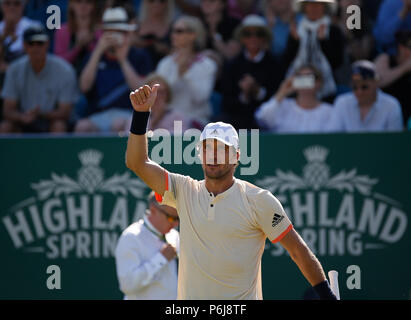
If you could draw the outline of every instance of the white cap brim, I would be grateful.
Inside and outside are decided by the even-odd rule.
[[[132,24],[118,23],[107,23],[103,25],[103,30],[111,30],[128,31],[135,31],[137,27],[137,26]]]
[[[48,35],[44,34],[36,34],[38,35],[34,35],[30,37],[29,41],[32,42],[36,41],[39,42],[44,42],[48,41],[49,38]]]

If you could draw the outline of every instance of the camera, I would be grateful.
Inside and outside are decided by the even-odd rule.
[[[298,89],[310,89],[314,88],[315,84],[315,76],[313,75],[300,75],[298,76],[297,76],[293,79],[292,84],[293,88]]]

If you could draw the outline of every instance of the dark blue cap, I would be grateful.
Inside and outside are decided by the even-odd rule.
[[[23,36],[24,42],[34,42],[32,41],[44,42],[48,41],[49,38],[47,33],[45,29],[41,26],[32,26],[25,30]]]

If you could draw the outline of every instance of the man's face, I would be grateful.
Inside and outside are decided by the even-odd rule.
[[[150,209],[152,217],[154,224],[158,231],[164,234],[168,233],[171,229],[177,227],[179,223],[179,219],[178,214],[176,209],[166,205],[151,204]]]
[[[308,3],[304,3],[304,12],[308,19],[312,21],[316,21],[320,19],[324,16],[326,11],[326,7],[324,3],[314,3],[306,2]]]
[[[254,27],[245,27],[242,33],[241,40],[241,41],[244,46],[248,51],[253,52],[257,52],[264,48],[265,45],[267,41],[266,35],[263,29],[262,28]]]
[[[374,79],[364,79],[359,75],[357,74],[352,76],[352,87],[354,94],[356,97],[360,105],[373,103],[375,100],[377,90],[378,86],[377,85],[377,81]]]
[[[48,47],[49,45],[48,41],[28,41],[30,42],[25,42],[24,45],[25,50],[31,61],[35,61],[44,60],[47,54]]]
[[[225,177],[228,175],[233,175],[235,168],[237,164],[238,157],[238,153],[231,147],[215,139],[207,139],[202,141],[202,146],[200,149],[202,156],[202,165],[204,173],[207,178],[214,179],[220,179]]]

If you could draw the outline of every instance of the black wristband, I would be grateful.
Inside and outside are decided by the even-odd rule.
[[[133,116],[131,125],[130,130],[131,133],[138,135],[142,135],[146,134],[149,116],[150,116],[150,112],[138,112],[134,110],[133,111]]]
[[[320,298],[322,300],[337,300],[337,298],[333,292],[332,291],[327,280],[324,280],[324,281],[320,283],[313,287],[313,288]]]

